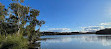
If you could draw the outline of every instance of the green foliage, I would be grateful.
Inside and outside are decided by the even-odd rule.
[[[14,13],[17,17],[19,13],[20,17],[24,17],[27,13],[28,15],[29,9],[29,7],[21,5],[20,3],[11,3],[10,5],[11,11],[12,9]]]
[[[0,25],[0,33],[1,35],[12,34],[16,32],[17,32],[18,29],[16,24],[7,23],[5,22],[1,22]]]
[[[33,35],[32,30],[35,34],[35,27],[38,26],[40,28],[42,24],[45,24],[45,21],[41,20],[42,21],[38,20],[37,21],[37,16],[39,16],[40,11],[35,9],[31,9],[29,6],[25,6],[18,2],[21,1],[19,2],[25,1],[23,0],[11,0],[13,1],[17,1],[17,2],[13,2],[9,4],[8,12],[6,8],[6,10],[3,9],[5,9],[3,5],[1,3],[0,6],[1,11],[0,9],[1,17],[4,17],[0,20],[4,22],[3,23],[9,24],[12,23],[11,26],[12,24],[19,25],[14,28],[18,28],[19,29],[15,29],[19,31],[17,32],[20,33],[26,32],[24,33],[28,32],[30,35],[32,33]],[[0,26],[4,26],[6,27],[1,27],[2,29],[1,30],[5,33],[9,32],[8,33],[10,32],[6,30],[11,30],[9,29],[4,30],[4,28],[11,28],[13,27],[9,27],[6,25],[2,25]],[[26,23],[30,23],[29,24],[27,27],[26,24]],[[6,15],[10,18],[5,18],[6,16]],[[28,30],[29,31],[24,31],[24,30]],[[25,25],[26,27],[26,28],[24,27]],[[1,21],[0,23],[2,24]],[[26,29],[29,28],[31,29]],[[12,30],[14,30],[13,28]]]
[[[19,36],[13,35],[7,35],[7,39],[5,36],[1,36],[0,34],[0,49],[28,49],[28,40],[24,38],[21,36],[17,37]]]
[[[7,14],[7,10],[3,7],[6,7],[0,3],[0,21],[4,21],[4,19]]]

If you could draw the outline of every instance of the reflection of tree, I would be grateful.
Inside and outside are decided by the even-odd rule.
[[[30,45],[31,48],[30,49],[32,48],[41,49],[40,45],[41,47],[40,43],[42,42],[37,42],[35,43]]]
[[[40,43],[42,42],[37,42],[36,44],[36,48],[41,49],[41,48],[40,45],[41,47]]]
[[[103,40],[103,39],[107,41],[111,41],[111,36],[98,36],[98,39]]]

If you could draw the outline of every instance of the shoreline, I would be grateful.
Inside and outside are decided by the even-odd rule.
[[[62,33],[52,32],[54,33],[50,32],[45,32],[47,33],[41,33],[42,36],[47,35],[74,35],[87,34],[91,34],[104,35],[111,35],[111,34],[99,33],[101,34],[95,33]]]

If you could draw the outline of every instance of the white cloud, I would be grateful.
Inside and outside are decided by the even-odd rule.
[[[44,26],[47,27],[49,26]]]
[[[91,26],[85,27],[81,27],[83,30],[83,32],[93,32],[103,29],[107,28],[111,28],[110,24],[111,26],[111,22],[106,22],[108,23],[100,23],[99,26]]]
[[[83,31],[86,32],[94,32],[99,30],[104,29],[104,26],[91,26],[87,27],[82,27]]]
[[[69,32],[70,30],[70,28],[50,28],[47,30],[45,31],[56,32]]]
[[[102,23],[99,25],[111,25],[111,22],[107,22],[109,23]]]
[[[107,28],[111,28],[111,27],[105,27]]]

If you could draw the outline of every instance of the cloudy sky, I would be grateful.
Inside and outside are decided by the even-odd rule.
[[[55,31],[61,32],[66,31],[64,32],[69,31],[67,32],[74,31],[95,31],[106,28],[110,28],[111,24],[110,26],[111,22],[111,0],[25,0],[24,4],[22,5],[27,5],[32,7],[32,8],[40,10],[40,14],[38,18],[40,20],[44,20],[46,21],[46,25],[45,23],[41,28],[41,31],[53,31],[57,32]],[[8,5],[9,1],[4,0],[0,0],[0,2],[4,4],[4,5]],[[36,29],[38,28],[37,26]]]

